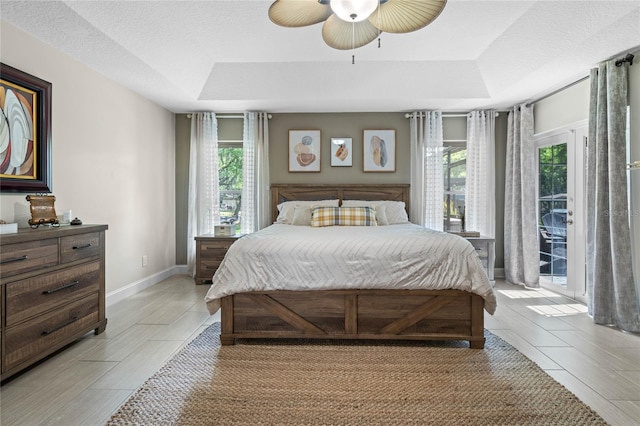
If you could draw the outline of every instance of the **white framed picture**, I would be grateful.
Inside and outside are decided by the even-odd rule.
[[[395,129],[383,129],[379,130],[364,130],[363,137],[363,172],[395,172],[396,152]]]
[[[346,167],[352,166],[352,138],[344,137],[331,137],[331,166],[335,167],[348,166]]]
[[[320,130],[289,130],[289,172],[320,172],[321,158],[321,134]]]

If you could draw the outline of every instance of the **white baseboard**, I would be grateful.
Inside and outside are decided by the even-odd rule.
[[[106,306],[112,305],[151,286],[152,286],[174,275],[187,274],[187,265],[177,265],[154,274],[115,290],[106,294]]]

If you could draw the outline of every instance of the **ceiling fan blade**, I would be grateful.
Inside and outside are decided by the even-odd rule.
[[[315,24],[326,20],[332,13],[329,4],[322,4],[317,0],[276,0],[270,7],[268,13],[269,17],[275,24],[286,27],[301,27]]]
[[[341,50],[347,50],[364,46],[377,38],[379,34],[379,30],[375,27],[367,20],[356,22],[347,22],[342,20],[335,15],[331,15],[325,22],[322,29],[322,35],[326,44],[333,48]]]
[[[444,8],[447,0],[390,0],[380,5],[379,10],[374,11],[368,19],[375,26],[384,32],[395,33],[405,33],[414,31],[423,28],[437,18]]]

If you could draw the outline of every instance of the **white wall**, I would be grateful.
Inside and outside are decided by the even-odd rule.
[[[128,90],[3,21],[0,30],[0,58],[2,62],[52,83],[52,192],[56,197],[55,207],[58,214],[69,209],[85,223],[106,224],[110,226],[106,234],[106,286],[109,293],[175,266],[175,188],[174,117],[172,113]],[[29,208],[24,194],[5,193],[0,194],[0,217],[8,222],[16,220],[20,226],[28,226]],[[142,255],[148,255],[148,266],[142,267]]]
[[[589,107],[590,80],[586,79],[550,97],[537,102],[534,106],[534,133],[541,133],[575,123],[579,121],[588,119]]]

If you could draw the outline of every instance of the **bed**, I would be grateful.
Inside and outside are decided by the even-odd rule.
[[[274,224],[256,233],[243,237],[231,246],[214,276],[205,300],[211,314],[221,309],[221,344],[234,344],[237,339],[358,339],[381,340],[467,340],[471,348],[484,348],[484,311],[493,313],[496,303],[492,287],[472,246],[461,237],[429,230],[410,224],[393,224],[386,226],[330,226],[326,227],[296,226],[287,222]],[[272,218],[278,217],[280,203],[313,201],[314,209],[318,200],[335,200],[329,205],[361,205],[360,200],[372,201],[383,200],[409,208],[409,185],[302,185],[278,184],[271,187]]]

